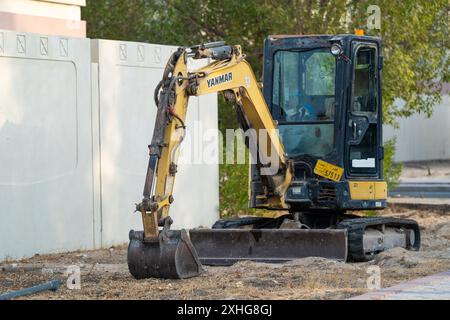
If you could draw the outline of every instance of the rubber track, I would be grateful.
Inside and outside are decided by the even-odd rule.
[[[344,220],[338,224],[337,229],[346,229],[348,233],[348,261],[361,262],[369,261],[373,259],[375,255],[374,253],[365,254],[363,247],[363,236],[366,228],[381,225],[385,225],[389,227],[403,227],[414,230],[415,238],[414,246],[405,249],[412,250],[419,250],[420,246],[420,230],[416,221],[409,219],[405,219],[382,217],[374,217],[372,218],[357,218]]]

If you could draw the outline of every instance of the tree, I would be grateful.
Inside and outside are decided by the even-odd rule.
[[[88,0],[87,5],[83,10],[83,18],[88,22],[88,36],[92,38],[102,38],[149,42],[173,45],[191,45],[211,41],[224,40],[228,43],[241,45],[258,78],[262,75],[263,42],[265,37],[274,34],[326,34],[351,33],[357,28],[365,29],[368,35],[381,36],[384,44],[383,95],[384,120],[388,123],[395,123],[395,118],[421,112],[430,115],[434,105],[440,101],[442,83],[450,81],[448,13],[450,9],[449,0],[244,0],[202,0]],[[239,182],[247,179],[247,168],[241,165],[232,167],[221,165],[221,208],[235,213],[246,206],[246,185]],[[230,106],[220,100],[219,127],[223,130],[238,126]],[[381,29],[367,29],[368,5],[378,5],[381,13]],[[385,167],[387,176],[398,176],[398,167],[389,165]],[[404,101],[399,106],[397,100]],[[388,149],[386,154],[393,154]]]
[[[271,34],[309,34],[353,32],[354,28],[364,28],[369,35],[381,36],[384,42],[383,99],[385,121],[393,122],[395,116],[408,116],[416,112],[431,114],[433,105],[440,101],[442,83],[450,79],[448,14],[450,7],[448,0],[349,0],[229,0],[225,2],[218,0],[114,0],[94,1],[90,0],[83,10],[83,17],[88,23],[88,33],[90,37],[189,45],[221,39],[233,44],[241,44],[258,76],[262,74],[262,47],[264,38]],[[368,5],[378,5],[381,11],[381,30],[367,30]],[[405,103],[400,107],[394,103],[396,99],[402,99]]]
[[[449,19],[448,15],[450,8],[448,0],[427,1],[423,0],[406,0],[401,1],[385,0],[364,0],[362,1],[352,1],[349,6],[353,20],[352,25],[356,27],[364,25],[367,17],[366,8],[371,4],[377,4],[381,9],[381,30],[367,30],[369,35],[380,36],[384,42],[383,95],[384,118],[386,122],[391,123],[395,117],[408,116],[416,112],[432,115],[433,106],[441,101],[442,95],[442,84],[450,81],[449,54]],[[395,104],[395,99],[402,99],[403,103]]]

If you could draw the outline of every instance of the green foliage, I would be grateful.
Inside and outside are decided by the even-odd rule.
[[[235,129],[239,128],[239,124],[237,120],[237,116],[233,106],[225,101],[222,95],[219,95],[218,104],[219,108],[218,109],[218,115],[219,121],[218,126],[219,124],[219,129],[225,137],[226,129]]]
[[[156,42],[166,43],[164,40],[165,27],[164,23],[161,23],[163,17],[160,13],[163,5],[160,1],[132,0],[88,0],[86,7],[82,9],[82,18],[87,21],[87,33],[90,38],[98,38],[119,40]]]
[[[220,213],[222,217],[225,217],[239,214],[248,213],[248,193],[247,189],[248,183],[248,165],[242,164],[222,164],[220,167]]]
[[[450,60],[447,51],[449,47],[448,26],[448,12],[450,8],[448,0],[402,0],[307,0],[229,0],[225,2],[217,0],[94,0],[88,0],[87,5],[83,10],[83,19],[87,20],[89,37],[96,38],[123,39],[134,41],[144,41],[157,43],[189,45],[222,39],[232,44],[241,44],[258,77],[262,74],[262,47],[264,38],[272,34],[333,34],[351,32],[356,28],[365,28],[368,16],[367,9],[369,5],[378,5],[381,10],[381,30],[365,30],[368,35],[382,36],[384,44],[383,104],[386,122],[394,122],[394,116],[408,116],[416,112],[431,114],[433,105],[441,100],[440,89],[443,82],[450,80]],[[402,99],[405,103],[400,107],[393,104],[396,98]]]
[[[173,45],[190,45],[210,41],[223,40],[231,44],[241,44],[258,78],[262,75],[263,40],[271,34],[327,34],[352,33],[356,27],[366,29],[368,5],[378,5],[381,10],[381,30],[365,30],[368,35],[381,36],[384,42],[383,99],[384,122],[395,124],[395,117],[421,112],[430,115],[434,104],[441,101],[441,87],[443,82],[450,81],[448,14],[450,7],[448,0],[276,0],[223,0],[89,0],[82,12],[83,19],[88,23],[88,37],[150,42]],[[247,205],[247,169],[245,165],[236,166],[222,165],[220,171],[222,176],[221,189],[221,209],[238,212]],[[386,144],[385,177],[391,186],[398,178],[401,166],[392,162],[394,147]],[[227,128],[237,128],[234,112],[221,101],[219,115],[219,126],[222,132]],[[400,105],[393,103],[398,99],[404,102]]]
[[[417,0],[396,1],[388,0],[352,0],[349,6],[353,18],[352,27],[365,27],[367,16],[366,8],[370,5],[378,5],[381,9],[381,30],[366,30],[366,34],[382,37],[384,46],[383,53],[384,58],[383,79],[383,100],[384,122],[395,124],[395,117],[404,116],[409,116],[417,112],[431,115],[435,104],[440,102],[442,97],[442,84],[449,81],[450,74],[449,35],[448,14],[450,7],[448,0],[439,0],[435,1]],[[402,104],[393,104],[396,99],[404,100]]]
[[[394,189],[398,185],[401,172],[402,168],[402,163],[398,163],[394,162],[395,148],[396,139],[393,138],[384,143],[384,149],[383,172],[383,176],[386,181],[388,185],[388,189]]]
[[[227,217],[239,214],[249,213],[248,202],[248,164],[230,164],[224,163],[219,165],[220,185],[219,183],[220,199],[220,213],[222,217]],[[231,104],[225,102],[221,94],[219,97],[219,129],[224,137],[226,136],[226,129],[236,129],[240,126],[237,121],[236,113]],[[225,138],[224,140],[224,151],[225,149]]]

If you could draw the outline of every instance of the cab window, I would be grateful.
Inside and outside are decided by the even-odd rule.
[[[327,47],[304,51],[286,50],[277,51],[274,56],[272,103],[276,120],[278,120],[280,135],[286,150],[289,156],[308,155],[322,157],[332,152],[334,144],[335,83],[336,60]]]
[[[353,106],[352,110],[354,113],[365,114],[372,114],[376,117],[377,109],[377,90],[376,67],[376,49],[371,47],[363,47],[357,50],[356,61],[354,67],[353,98]]]
[[[280,110],[280,120],[293,122],[326,121],[333,120],[334,113],[335,91],[335,67],[336,63],[335,58],[329,51],[330,50],[325,48],[306,51],[277,51],[274,57],[273,92],[272,101]]]

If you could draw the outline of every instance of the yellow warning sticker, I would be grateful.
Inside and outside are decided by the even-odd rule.
[[[314,173],[322,177],[335,181],[340,181],[344,171],[344,169],[342,168],[326,162],[322,160],[318,160],[314,169]]]

